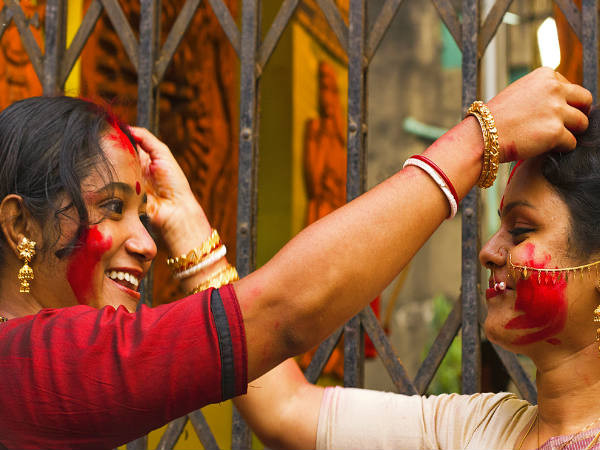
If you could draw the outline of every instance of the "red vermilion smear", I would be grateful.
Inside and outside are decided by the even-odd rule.
[[[517,169],[524,161],[525,160],[519,160],[515,165],[512,170],[509,176],[506,187],[509,185]],[[500,205],[500,210],[502,213],[504,201],[504,196],[503,194]]]
[[[537,272],[533,272],[526,281],[522,279],[517,282],[516,289],[517,296],[515,304],[515,311],[524,313],[509,321],[505,326],[506,329],[526,330],[531,329],[539,329],[515,339],[512,343],[516,345],[525,345],[544,340],[555,345],[561,342],[557,339],[548,339],[561,331],[565,326],[567,314],[567,303],[565,294],[567,283],[564,279],[558,281]],[[550,255],[545,255],[543,262],[536,262],[533,257],[535,250],[534,244],[528,244],[527,249],[528,254],[525,261],[520,264],[535,268],[546,268],[551,259]]]
[[[110,134],[108,134],[108,138],[119,145],[123,149],[127,150],[131,155],[135,157],[136,153],[134,147],[129,139],[118,126],[114,126]]]
[[[76,297],[77,301],[81,304],[87,304],[93,291],[93,273],[103,254],[110,249],[112,242],[110,237],[104,237],[95,226],[83,231],[78,242],[78,247],[73,253],[68,264],[67,271],[67,279]]]
[[[549,340],[548,338],[546,342],[553,345],[560,345],[561,343],[561,341],[559,339],[555,338],[550,338]]]
[[[136,188],[135,186],[136,194],[139,195],[140,195],[141,191],[141,187],[140,183],[136,181]]]
[[[505,150],[506,160],[508,161],[512,161],[517,159],[518,155],[516,150],[516,146],[514,141],[510,141],[512,142],[510,144],[506,146]]]

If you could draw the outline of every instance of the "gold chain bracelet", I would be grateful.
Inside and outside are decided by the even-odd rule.
[[[499,166],[499,140],[494,118],[489,109],[482,101],[474,101],[468,109],[466,116],[473,115],[478,121],[483,135],[484,143],[483,165],[481,174],[478,181],[478,186],[482,188],[487,188],[493,185],[496,178]]]

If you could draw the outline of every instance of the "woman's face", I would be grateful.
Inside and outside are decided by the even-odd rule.
[[[595,340],[595,325],[592,321],[592,314],[598,300],[595,288],[595,277],[570,277],[568,282],[564,278],[540,276],[535,271],[526,279],[511,275],[509,257],[515,265],[549,269],[573,267],[591,262],[577,257],[574,248],[570,244],[570,214],[566,205],[540,172],[540,158],[524,162],[516,168],[506,188],[500,211],[501,221],[500,229],[485,245],[480,254],[481,263],[491,269],[490,284],[486,292],[488,314],[485,324],[486,333],[491,340],[515,352],[529,353],[534,347],[544,349],[559,346],[569,351],[588,345]],[[506,290],[502,292],[492,289],[495,282],[505,282]]]
[[[60,259],[51,254],[49,258],[55,258],[54,264],[47,264],[52,270],[45,273],[43,269],[36,284],[56,297],[51,306],[66,306],[74,304],[84,304],[99,308],[108,305],[117,306],[122,305],[133,312],[140,298],[139,287],[141,281],[148,271],[152,260],[156,254],[156,247],[144,224],[145,219],[146,197],[143,187],[141,166],[138,155],[125,135],[119,129],[111,129],[100,141],[107,159],[114,169],[110,177],[101,166],[82,182],[82,193],[88,209],[91,226],[78,236],[75,250]],[[77,234],[77,221],[67,218],[61,220],[62,237],[56,248],[64,248]],[[62,276],[55,272],[57,268]]]

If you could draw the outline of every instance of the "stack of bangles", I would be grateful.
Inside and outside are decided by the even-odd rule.
[[[180,280],[196,274],[202,270],[209,268],[226,255],[227,251],[225,245],[222,243],[217,231],[213,230],[210,237],[198,247],[185,254],[178,257],[172,257],[167,259],[167,265],[172,269],[173,277]],[[189,294],[193,294],[211,288],[217,288],[240,279],[234,266],[227,265],[213,273],[204,281],[194,288]]]
[[[482,132],[484,140],[483,169],[478,181],[478,186],[482,188],[487,188],[493,185],[496,178],[499,166],[499,141],[494,119],[488,107],[482,101],[474,101],[468,109],[466,116],[473,115],[479,122]],[[459,199],[456,191],[452,183],[445,173],[431,160],[425,156],[421,155],[412,155],[404,164],[403,168],[409,166],[414,166],[418,167],[427,173],[441,189],[448,201],[450,209],[449,219],[453,218],[457,213],[459,204]]]

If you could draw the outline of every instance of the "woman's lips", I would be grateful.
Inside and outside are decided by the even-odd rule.
[[[140,300],[141,296],[140,292],[131,289],[108,277],[105,278],[109,279],[115,285],[120,289],[129,295],[137,300]]]

